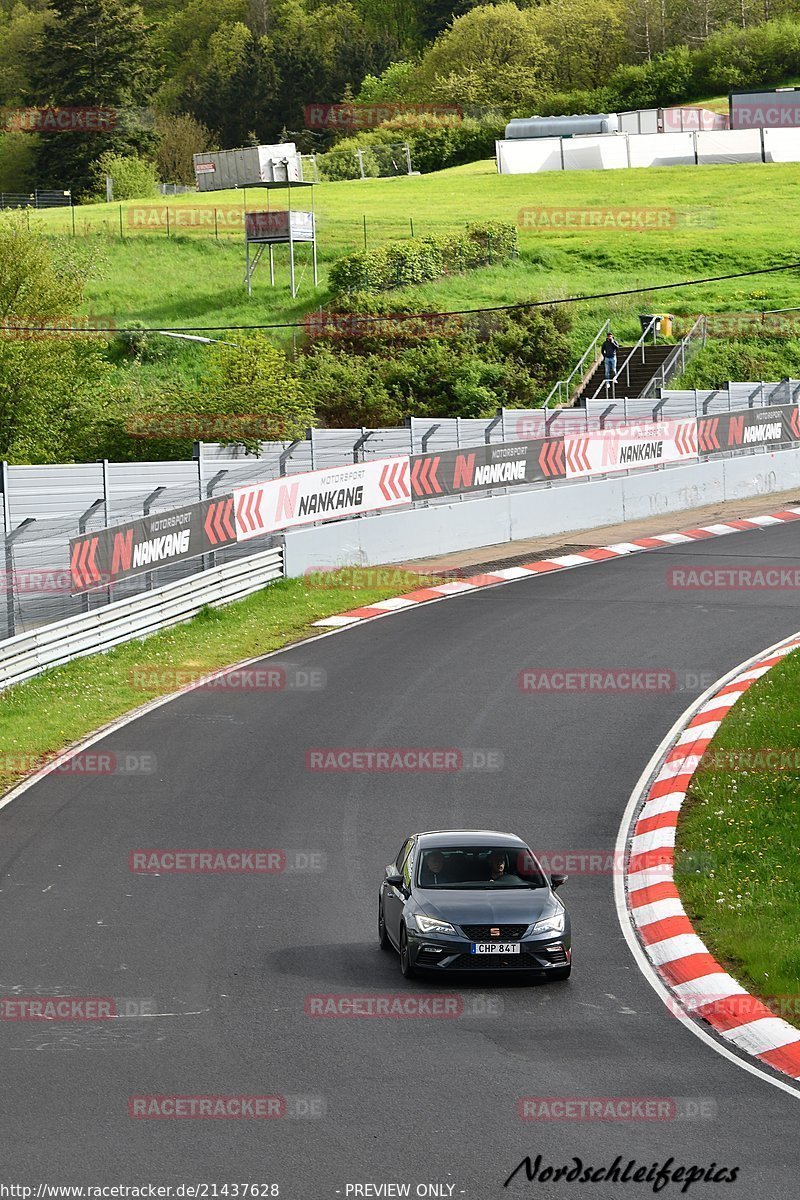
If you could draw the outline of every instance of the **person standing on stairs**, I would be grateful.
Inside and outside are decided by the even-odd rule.
[[[609,329],[605,340],[602,344],[601,351],[603,357],[605,374],[604,373],[606,387],[614,377],[617,371],[617,350],[621,347]]]

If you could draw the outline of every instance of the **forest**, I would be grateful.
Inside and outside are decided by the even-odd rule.
[[[344,103],[396,105],[386,130],[361,132],[361,140],[406,140],[423,113],[448,130],[449,151],[438,166],[483,157],[502,123],[513,115],[606,110],[697,101],[732,89],[791,80],[800,73],[800,0],[514,0],[241,0],[146,0],[140,5],[117,0],[0,0],[0,191],[69,187],[79,199],[102,195],[102,182],[112,162],[123,176],[126,160],[135,159],[164,182],[192,183],[192,151],[294,139],[303,151],[326,150],[353,130],[308,125],[308,107]],[[112,110],[113,128],[54,132],[27,122],[21,112],[50,107]]]

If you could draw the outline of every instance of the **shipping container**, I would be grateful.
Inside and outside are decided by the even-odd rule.
[[[203,192],[245,187],[269,183],[289,183],[302,181],[302,164],[294,143],[286,143],[278,145],[267,145],[195,154],[193,158],[198,191]]]

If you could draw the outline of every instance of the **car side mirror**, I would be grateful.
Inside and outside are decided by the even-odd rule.
[[[399,888],[403,888],[405,884],[404,876],[402,874],[394,873],[390,873],[386,875],[385,882],[390,886]]]
[[[551,875],[551,886],[553,890],[560,888],[569,878],[568,874],[555,873]]]

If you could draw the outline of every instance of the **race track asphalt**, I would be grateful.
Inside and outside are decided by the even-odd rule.
[[[618,925],[610,873],[572,875],[561,894],[573,914],[574,970],[570,982],[539,985],[405,983],[395,956],[380,952],[375,939],[376,895],[382,873],[410,830],[482,826],[514,831],[543,853],[613,851],[623,810],[639,775],[669,727],[699,692],[731,667],[800,628],[800,609],[795,592],[695,592],[670,589],[666,572],[676,565],[798,564],[798,527],[789,524],[665,549],[476,592],[374,621],[292,648],[269,660],[324,671],[324,689],[275,692],[214,688],[185,695],[113,733],[94,749],[155,755],[152,775],[50,774],[0,812],[0,995],[109,996],[147,1002],[153,1015],[84,1023],[0,1022],[0,1178],[17,1184],[278,1183],[281,1196],[320,1200],[353,1194],[351,1184],[453,1184],[452,1196],[652,1196],[652,1184],[527,1183],[522,1170],[505,1190],[502,1184],[527,1153],[551,1164],[608,1165],[614,1159],[739,1168],[736,1183],[694,1183],[689,1196],[790,1198],[798,1195],[798,1100],[718,1055],[673,1018],[639,971]],[[143,848],[264,847],[321,854],[325,869],[261,875],[140,875],[128,869],[129,852]],[[306,751],[316,747],[460,747],[501,751],[502,770],[444,773],[323,773],[306,770]],[[517,1116],[520,1097],[669,1097],[706,1115],[675,1120],[524,1122]],[[288,1114],[277,1120],[134,1120],[126,1107],[132,1094],[282,1094]],[[649,694],[524,694],[516,684],[520,669],[630,667],[675,671],[681,687]],[[470,1012],[455,1019],[311,1018],[303,1005],[309,994],[435,993],[459,994]],[[303,1116],[309,1096],[324,1114]],[[676,1183],[658,1194],[681,1195]]]

